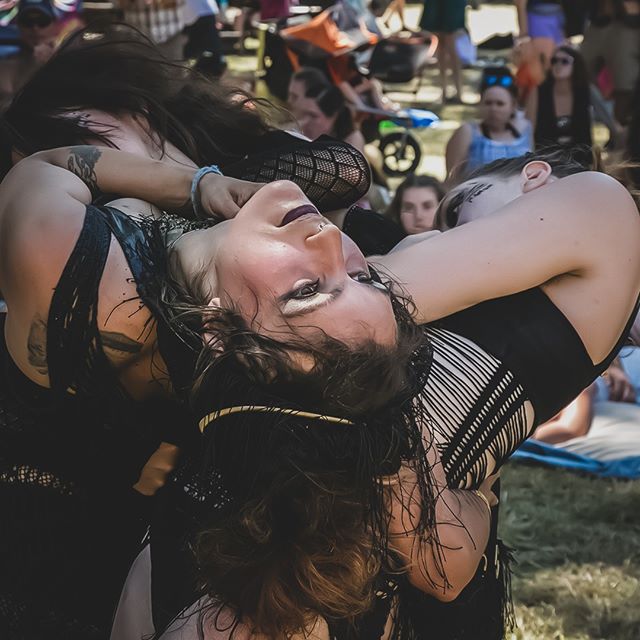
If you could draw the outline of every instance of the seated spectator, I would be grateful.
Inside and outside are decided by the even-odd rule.
[[[517,91],[512,76],[508,74],[485,75],[481,88],[480,122],[468,122],[461,125],[452,136],[446,147],[446,165],[448,177],[454,172],[457,178],[483,165],[498,159],[519,157],[532,149],[532,127],[528,120],[518,117],[517,102]]]
[[[16,19],[21,41],[31,50],[35,59],[42,62],[46,61],[54,51],[61,24],[53,6],[48,0],[22,0],[19,5],[19,9]]]
[[[329,86],[330,82],[326,74],[319,69],[312,67],[303,67],[293,74],[289,83],[287,101],[290,108],[293,109],[298,100],[304,97],[309,86],[318,85],[325,83]]]
[[[74,30],[83,26],[75,11],[69,11],[65,14],[57,11],[50,0],[20,0],[15,21],[17,29],[16,53],[3,60],[3,71],[0,78],[0,98],[9,99],[24,84],[39,65],[47,61],[66,36]]]
[[[433,230],[435,214],[439,203],[445,194],[443,185],[433,176],[412,174],[397,188],[395,195],[386,213],[387,217],[400,225],[407,234],[412,235]]]
[[[582,56],[570,46],[560,46],[555,51],[551,59],[551,65],[544,82],[530,93],[527,106],[527,116],[534,125],[534,137],[536,145],[542,146],[550,144],[570,145],[575,144],[592,145],[591,124],[590,90],[586,67]]]
[[[363,152],[365,142],[361,132],[355,126],[351,112],[340,89],[326,81],[320,82],[309,82],[306,86],[304,93],[295,97],[295,103],[291,105],[293,114],[297,121],[303,134],[313,140],[322,135],[327,135],[346,142]]]
[[[640,408],[638,404],[640,384],[640,348],[624,348],[621,355],[602,378],[600,378],[584,391],[567,407],[551,420],[536,429],[533,439],[558,446],[572,452],[602,461],[640,455]]]

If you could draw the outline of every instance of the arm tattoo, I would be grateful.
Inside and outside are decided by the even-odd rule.
[[[97,177],[95,171],[95,166],[102,154],[100,150],[94,147],[88,146],[76,146],[70,148],[70,152],[67,167],[72,173],[80,178],[89,188],[94,199],[101,193],[97,183]]]
[[[47,325],[38,314],[36,314],[30,328],[27,342],[28,362],[36,371],[42,375],[48,375],[48,367],[46,353]]]
[[[142,343],[132,339],[121,333],[104,331],[100,331],[100,335],[103,347],[124,354],[137,354],[144,348]]]

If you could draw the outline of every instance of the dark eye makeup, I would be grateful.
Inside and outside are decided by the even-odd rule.
[[[308,282],[287,294],[284,299],[287,300],[299,300],[312,297],[318,293],[320,286],[320,278],[313,282]],[[374,282],[372,275],[363,271],[349,276],[359,283],[369,284]]]

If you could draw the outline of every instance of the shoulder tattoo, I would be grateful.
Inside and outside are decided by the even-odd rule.
[[[76,146],[70,148],[69,158],[67,164],[67,168],[84,182],[90,190],[93,198],[97,197],[101,192],[97,182],[97,177],[95,171],[95,165],[103,153],[95,147],[89,146]]]
[[[48,375],[48,367],[46,353],[47,325],[38,314],[36,314],[30,327],[27,342],[27,348],[28,362],[36,371],[42,375]]]

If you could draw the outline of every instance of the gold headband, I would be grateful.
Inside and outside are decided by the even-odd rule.
[[[231,414],[240,413],[273,413],[296,416],[315,419],[336,424],[354,425],[355,423],[345,418],[341,418],[333,416],[279,407],[273,407],[257,405],[242,405],[222,409],[210,413],[201,419],[199,423],[200,430],[203,434],[209,424],[217,419]]]

